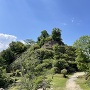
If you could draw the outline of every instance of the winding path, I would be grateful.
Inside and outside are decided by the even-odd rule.
[[[66,89],[64,90],[84,90],[82,89],[81,89],[79,85],[78,84],[77,85],[75,81],[79,75],[80,76],[81,76],[85,74],[84,72],[76,72],[78,73],[74,73],[69,79],[66,84]]]

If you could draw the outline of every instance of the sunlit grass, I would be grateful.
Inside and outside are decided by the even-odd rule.
[[[66,84],[67,78],[63,78],[61,74],[55,74],[53,78],[52,80],[52,76],[53,75],[48,75],[48,79],[51,79],[52,81],[51,82],[51,86],[52,90],[64,90]],[[48,88],[48,90],[49,90],[49,89]]]
[[[84,77],[80,77],[76,80],[77,84],[79,84],[82,89],[85,90],[90,90],[90,88],[86,82],[87,82]]]
[[[53,76],[53,80],[52,77],[52,75],[47,75],[47,78],[51,80],[51,84],[50,89],[46,89],[49,90],[52,88],[52,90],[64,90],[66,84],[67,78],[63,78],[61,74],[56,74]],[[8,89],[11,90],[20,90],[20,85],[13,85]],[[20,80],[19,77],[17,83],[21,81]],[[24,90],[26,89],[21,89]]]

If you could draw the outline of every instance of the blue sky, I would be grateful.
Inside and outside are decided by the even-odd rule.
[[[50,35],[52,30],[52,29],[56,27],[56,28],[60,28],[62,31],[62,38],[65,44],[72,45],[80,36],[85,35],[90,35],[90,30],[89,32],[90,24],[90,0],[0,0],[0,39],[0,45],[9,40],[9,44],[10,42],[10,40],[21,40],[30,39],[37,40],[37,38],[42,30],[47,30]],[[5,38],[3,42],[2,38]],[[1,46],[0,48],[2,48]],[[9,38],[6,38],[7,37]],[[11,38],[13,39],[10,39]]]

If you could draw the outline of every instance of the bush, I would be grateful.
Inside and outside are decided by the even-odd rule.
[[[50,88],[50,84],[51,80],[47,80],[47,78],[42,76],[41,76],[37,78],[34,83],[35,83],[35,90],[40,89],[38,88],[43,88],[43,90],[46,90],[46,88]]]
[[[6,74],[2,68],[0,66],[0,88],[4,88],[8,87],[8,85],[13,83],[13,80],[9,77],[6,76]]]
[[[62,71],[61,69],[61,74],[63,74],[63,77],[67,78],[66,77],[67,71],[68,70],[64,69]]]
[[[18,70],[16,70],[16,76],[18,76],[18,77],[22,75],[22,73]]]
[[[53,57],[53,51],[52,50],[42,49],[37,49],[35,53],[35,57],[40,60],[48,59],[52,59]]]
[[[58,72],[58,68],[57,67],[53,67],[51,70],[51,73],[54,74]]]

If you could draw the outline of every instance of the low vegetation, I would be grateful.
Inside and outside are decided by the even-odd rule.
[[[78,77],[77,81],[76,81],[79,86],[80,84],[80,87],[84,90],[90,90],[90,80],[89,83],[86,79],[85,81],[85,76],[82,76]]]
[[[48,78],[51,79],[51,84],[50,82],[51,86],[50,88],[52,88],[52,90],[64,90],[65,88],[66,83],[67,79],[68,78],[64,78],[63,79],[62,74],[55,74],[53,77],[53,79],[52,79],[52,75],[48,75]],[[48,90],[49,90],[49,89],[48,88]]]

